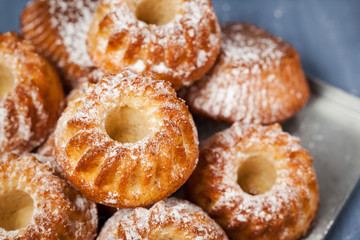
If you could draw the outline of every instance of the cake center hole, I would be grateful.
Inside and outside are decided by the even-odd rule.
[[[132,108],[127,106],[119,107],[112,110],[108,115],[105,122],[105,126],[107,133],[112,139],[122,143],[134,143],[139,141],[146,137],[149,134],[150,130],[149,116],[147,115],[145,110]]]
[[[148,24],[160,25],[164,25],[171,21],[174,17],[176,13],[176,7],[175,0],[143,0],[138,6],[136,10],[136,15],[137,19],[144,22]]]
[[[188,237],[184,236],[187,234],[183,234],[186,232],[179,232],[175,227],[170,225],[170,226],[165,227],[160,229],[155,232],[150,236],[149,240],[173,240],[188,239]]]
[[[12,231],[26,227],[31,221],[33,214],[34,206],[34,202],[30,195],[22,191],[15,190],[7,193],[1,196],[0,197],[0,227],[8,231]]]
[[[245,161],[240,168],[238,172],[238,183],[244,192],[253,195],[257,195],[262,194],[270,190],[275,183],[276,177],[276,170],[273,164],[264,156],[252,156]]]
[[[159,236],[161,237],[157,237],[150,240],[176,240],[180,238],[176,238],[169,236]]]
[[[15,82],[13,74],[10,68],[4,65],[0,64],[0,99],[2,98],[12,90],[15,84]]]

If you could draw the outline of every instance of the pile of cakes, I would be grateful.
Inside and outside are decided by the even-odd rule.
[[[220,26],[210,0],[35,0],[26,6],[21,17],[22,37],[15,33],[0,34],[0,197],[0,239],[266,239],[297,239],[307,234],[315,219],[319,201],[318,187],[311,155],[300,146],[299,139],[283,132],[279,124],[292,116],[305,105],[309,97],[309,90],[296,50],[286,42],[251,24],[237,23]],[[197,129],[191,113],[233,124],[230,128],[217,133],[199,145]],[[169,197],[183,186],[180,196],[189,200]]]

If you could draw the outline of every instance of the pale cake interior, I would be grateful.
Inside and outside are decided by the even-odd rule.
[[[186,236],[186,231],[180,231],[175,227],[171,225],[167,225],[169,226],[163,227],[153,233],[152,234],[149,238],[149,240],[176,240],[189,239],[189,236]]]
[[[135,143],[141,140],[147,136],[150,132],[150,126],[149,117],[145,110],[141,109],[137,109],[127,106],[123,106],[121,107],[117,107],[108,113],[105,123],[106,132],[112,139],[122,143]]]
[[[238,183],[243,191],[251,195],[257,195],[262,194],[270,190],[275,183],[276,177],[276,170],[272,162],[268,160],[265,156],[261,155],[256,155],[250,157],[246,159],[239,169],[238,174]]]
[[[16,190],[4,193],[0,197],[0,227],[8,231],[18,230],[27,226],[31,221],[33,215],[34,205],[34,201],[30,195],[22,191]]]
[[[15,85],[15,79],[13,74],[11,68],[7,67],[7,66],[0,63],[0,99],[1,99],[11,91]]]
[[[136,15],[137,19],[144,22],[148,24],[160,25],[164,25],[168,23],[175,17],[176,11],[176,5],[175,0],[143,0],[137,7],[136,11]]]

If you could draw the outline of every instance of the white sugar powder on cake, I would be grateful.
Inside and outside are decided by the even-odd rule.
[[[53,16],[50,20],[53,27],[57,29],[62,39],[63,44],[66,46],[69,57],[69,61],[84,67],[88,67],[93,66],[92,62],[87,52],[86,40],[89,27],[94,12],[100,1],[98,0],[82,0],[78,1],[70,0],[48,0],[49,8],[49,13]]]

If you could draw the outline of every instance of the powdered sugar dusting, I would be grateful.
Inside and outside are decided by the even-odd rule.
[[[173,78],[183,82],[184,85],[188,85],[199,78],[191,75],[200,68],[206,67],[205,71],[210,68],[211,64],[215,59],[220,47],[220,28],[217,22],[215,14],[208,0],[177,1],[177,7],[175,16],[169,23],[162,25],[149,24],[138,20],[134,10],[141,1],[136,1],[126,4],[122,1],[116,0],[103,0],[100,5],[101,12],[105,12],[105,16],[101,16],[99,21],[109,21],[111,18],[111,23],[94,22],[89,34],[89,43],[90,49],[94,49],[98,52],[92,57],[101,61],[102,57],[108,53],[110,45],[119,44],[114,52],[111,52],[111,56],[117,56],[112,59],[107,59],[108,63],[116,66],[111,69],[116,69],[120,68],[118,65],[130,68],[138,72],[150,71],[163,77],[167,80]],[[111,29],[111,34],[106,37],[96,32],[101,30],[104,26]],[[121,36],[125,40],[114,42],[117,36]],[[141,59],[144,66],[140,67],[138,59]]]
[[[279,65],[284,53],[290,46],[282,41],[281,39],[268,35],[264,30],[257,27],[241,24],[231,24],[233,25],[228,25],[223,28],[223,37],[222,50],[225,58],[231,63],[235,65],[237,64],[244,65],[250,68],[252,74],[260,74],[261,70],[265,70],[273,67]]]
[[[34,47],[27,42],[23,40],[15,33],[0,34],[0,59],[1,63],[10,68],[13,74],[14,86],[12,90],[0,99],[0,155],[4,153],[13,151],[19,153],[31,150],[40,145],[45,138],[53,124],[56,112],[61,110],[61,102],[62,90],[57,89],[59,97],[52,99],[53,105],[50,110],[47,104],[48,99],[44,99],[48,91],[54,90],[50,86],[56,86],[58,78],[48,79],[53,73],[48,64],[35,50]],[[37,77],[37,82],[32,79]]]
[[[139,72],[143,72],[146,66],[145,65],[143,61],[141,60],[139,60],[132,66],[134,71]]]
[[[30,195],[34,202],[34,209],[31,222],[25,228],[13,231],[6,231],[0,227],[0,238],[5,239],[11,238],[32,239],[54,239],[60,236],[70,237],[75,240],[86,239],[91,239],[95,237],[97,226],[97,214],[96,205],[77,192],[65,181],[57,177],[44,165],[39,163],[33,155],[26,154],[19,156],[15,154],[5,154],[0,159],[0,179],[2,187],[0,193],[1,195],[7,191],[17,190],[23,191]]]
[[[85,93],[69,103],[68,108],[59,120],[55,133],[55,145],[58,150],[57,154],[58,162],[62,169],[68,169],[64,172],[71,183],[73,179],[86,178],[87,188],[93,189],[89,197],[109,206],[128,206],[134,205],[134,199],[143,203],[135,203],[144,205],[152,202],[151,195],[156,196],[163,193],[165,198],[175,191],[188,177],[197,164],[198,150],[198,138],[194,122],[183,101],[179,100],[169,82],[157,81],[150,76],[141,76],[130,71],[125,71],[117,75],[105,75],[99,83],[88,88]],[[108,115],[112,110],[127,107],[144,113],[144,121],[149,122],[149,132],[142,138],[134,143],[130,142],[120,142],[113,139],[108,135],[105,124]],[[89,169],[86,162],[98,161],[98,163]],[[167,176],[168,182],[158,181],[159,176]],[[143,173],[134,180],[132,175],[137,172]],[[142,188],[144,184],[149,185],[146,191]],[[71,151],[77,151],[78,154],[67,154]],[[101,191],[101,199],[97,199],[99,195],[97,191]],[[165,169],[155,174],[156,169]],[[84,185],[75,185],[81,190]],[[127,174],[118,174],[123,172]]]
[[[89,67],[93,66],[92,62],[87,52],[86,41],[89,28],[92,18],[92,16],[97,7],[100,0],[48,0],[49,7],[49,11],[52,16],[50,20],[53,27],[57,29],[62,39],[62,43],[66,46],[69,56],[68,60],[83,67]]]
[[[193,110],[216,119],[226,120],[230,122],[239,121],[246,123],[258,123],[269,124],[287,119],[305,104],[308,98],[309,90],[298,59],[291,56],[296,54],[295,50],[288,44],[282,40],[271,35],[256,26],[248,24],[230,24],[223,27],[223,36],[222,51],[215,66],[202,80],[190,87],[184,95]],[[291,59],[292,63],[284,64],[284,59]]]
[[[8,121],[6,117],[8,113],[7,114],[7,109],[6,109],[2,106],[0,106],[0,121],[6,125],[8,124]],[[6,128],[0,127],[0,142],[3,142],[7,140],[6,138],[5,129]],[[4,150],[5,149],[1,149],[0,152],[3,152]]]
[[[120,210],[111,218],[105,224],[98,238],[99,240],[112,239],[118,238],[132,240],[149,239],[154,237],[159,239],[175,237],[184,239],[207,240],[223,239],[224,240],[228,239],[222,229],[198,207],[184,200],[180,200],[173,198],[172,198],[157,203],[149,209],[141,208],[137,208],[132,210],[128,209],[124,209]]]
[[[281,131],[280,125],[273,125],[265,127],[258,125],[243,125],[235,122],[232,127],[215,135],[203,143],[201,147],[202,160],[204,164],[193,175],[194,180],[190,180],[191,190],[195,189],[196,196],[189,195],[195,202],[204,203],[203,199],[210,199],[211,205],[203,206],[213,217],[222,219],[223,227],[231,231],[237,229],[248,229],[250,233],[255,235],[257,231],[261,232],[265,231],[271,234],[273,228],[281,227],[279,239],[284,239],[301,234],[303,230],[299,233],[287,231],[287,227],[292,228],[287,223],[296,223],[307,229],[312,221],[308,216],[313,216],[317,209],[318,197],[316,178],[312,164],[312,159],[308,154],[299,144],[299,140]],[[258,195],[250,195],[244,192],[238,183],[238,173],[242,163],[247,159],[257,155],[263,155],[275,166],[277,175],[275,184],[269,191]],[[245,239],[251,239],[251,234]],[[307,209],[307,204],[312,205]],[[293,215],[294,210],[298,215]],[[200,179],[206,175],[206,179]]]

